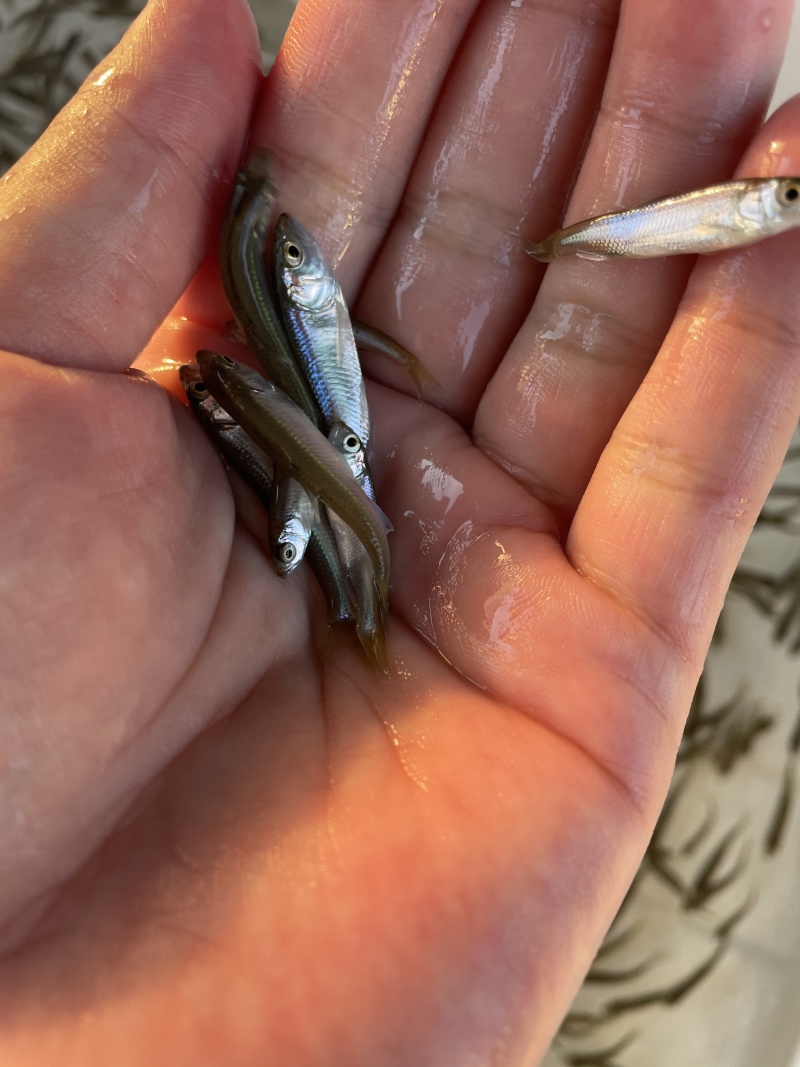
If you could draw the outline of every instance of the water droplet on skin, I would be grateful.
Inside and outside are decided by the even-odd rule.
[[[757,172],[779,176],[794,175],[796,171],[796,162],[790,147],[785,140],[771,140],[764,155],[765,163]]]
[[[491,301],[487,300],[479,303],[471,308],[459,325],[456,332],[459,346],[462,353],[462,371],[466,370],[472,356],[477,340],[492,307]]]
[[[507,655],[513,653],[514,649],[515,597],[508,589],[502,588],[485,600],[484,606],[484,620],[486,632],[486,644],[493,654],[503,653]]]
[[[621,111],[621,123],[622,127],[627,129],[638,130],[642,128],[642,118],[644,107],[624,106]]]
[[[91,83],[95,86],[102,87],[115,72],[115,68],[110,67]]]
[[[146,182],[140,191],[131,201],[129,205],[129,211],[137,216],[141,219],[145,210],[149,203],[152,187],[157,177],[158,172],[156,170]]]
[[[698,136],[698,143],[703,144],[711,144],[715,142],[719,133],[722,129],[722,124],[718,122],[709,121],[706,131]]]
[[[451,474],[436,466],[428,459],[423,459],[420,463],[418,468],[422,473],[421,487],[430,493],[437,502],[446,502],[445,514],[449,513],[456,501],[464,492],[464,485]]]
[[[413,285],[422,268],[423,262],[422,257],[409,249],[403,256],[398,273],[395,278],[395,308],[398,324],[403,321],[403,298],[405,294]]]

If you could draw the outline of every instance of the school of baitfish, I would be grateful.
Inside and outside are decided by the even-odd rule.
[[[197,365],[185,364],[179,372],[192,411],[229,466],[242,477],[268,511],[269,547],[278,576],[287,577],[307,558],[327,600],[328,634],[353,628],[370,664],[380,672],[389,673],[386,649],[390,564],[387,536],[392,527],[376,502],[369,462],[370,418],[358,353],[359,346],[382,352],[405,368],[421,396],[423,382],[435,380],[413,355],[377,329],[351,319],[339,285],[311,234],[289,214],[280,214],[270,239],[270,223],[275,201],[268,153],[259,149],[238,176],[221,234],[220,265],[225,292],[238,327],[268,376],[208,349],[197,352]],[[691,253],[710,253],[745,245],[800,225],[800,178],[765,178],[733,181],[583,221],[557,231],[526,251],[542,262],[572,254],[591,259],[638,258]]]

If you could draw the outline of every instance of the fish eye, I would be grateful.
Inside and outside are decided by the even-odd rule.
[[[345,452],[352,454],[358,452],[361,448],[361,442],[355,433],[348,433],[343,440],[343,448]]]
[[[780,190],[778,196],[780,201],[787,205],[796,204],[800,198],[800,183],[794,182],[788,184]]]
[[[191,396],[198,400],[205,400],[209,395],[208,390],[202,382],[191,382],[188,388],[188,392],[192,395]]]
[[[281,561],[285,564],[289,564],[294,561],[296,554],[295,547],[291,544],[287,543],[281,547],[280,556]]]
[[[303,254],[301,249],[293,241],[288,241],[284,243],[283,250],[284,257],[289,266],[296,267],[302,263],[303,259]]]
[[[220,355],[219,360],[226,366],[230,368],[235,369],[237,366],[236,362],[232,359],[224,355]]]

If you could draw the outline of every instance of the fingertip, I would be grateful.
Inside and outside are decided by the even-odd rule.
[[[231,32],[239,42],[244,56],[249,52],[254,63],[263,74],[263,69],[258,29],[252,9],[246,0],[228,0],[226,7],[228,25]]]
[[[1,341],[6,348],[52,362],[112,370],[128,366],[186,287],[206,252],[224,196],[222,177],[234,172],[261,80],[261,64],[256,29],[244,0],[151,0],[120,43],[94,72],[0,188],[0,289],[4,310]]]
[[[767,120],[757,133],[744,155],[737,169],[737,177],[771,177],[800,175],[800,93],[783,103]]]

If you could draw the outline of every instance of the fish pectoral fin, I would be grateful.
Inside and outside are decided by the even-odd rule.
[[[543,242],[526,248],[527,254],[538,261],[545,263],[550,262],[555,258],[551,253],[548,242]]]
[[[305,489],[307,499],[306,508],[306,513],[304,519],[310,527],[320,522],[322,518],[321,505],[319,496]]]
[[[382,509],[373,501],[374,507],[380,518],[385,531],[388,534],[393,532],[394,528],[391,521]]]
[[[614,257],[612,255],[582,250],[579,250],[575,253],[578,258],[594,261],[605,261]]]

